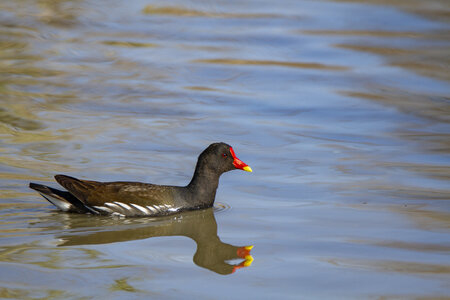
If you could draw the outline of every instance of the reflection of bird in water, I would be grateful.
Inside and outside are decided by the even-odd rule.
[[[39,184],[30,183],[30,187],[40,193],[43,197],[63,211],[81,213],[90,213],[96,215],[140,216],[148,216],[167,215],[182,211],[206,208],[213,206],[221,174],[232,170],[239,169],[251,172],[251,168],[236,157],[232,147],[224,143],[215,143],[208,146],[200,155],[191,182],[186,186],[170,186],[136,182],[103,182],[82,180],[63,175],[56,175],[54,179],[68,191],[59,190]]]
[[[171,217],[161,217],[145,223],[143,223],[144,219],[131,219],[121,220],[129,222],[118,228],[116,223],[120,220],[115,219],[95,218],[95,220],[90,217],[90,221],[99,222],[96,224],[83,222],[78,225],[76,221],[71,224],[71,215],[66,215],[69,219],[66,225],[72,229],[86,226],[99,228],[102,231],[97,231],[86,233],[86,231],[60,236],[62,243],[58,246],[67,246],[97,244],[103,244],[144,239],[152,237],[171,236],[185,236],[194,240],[198,246],[193,258],[194,263],[202,267],[223,275],[230,274],[240,268],[250,266],[253,260],[250,251],[253,246],[245,246],[241,247],[235,246],[222,242],[217,234],[217,225],[214,214],[213,208],[208,208],[203,210],[183,212]],[[228,261],[237,259],[244,259],[238,264],[233,264]],[[109,228],[105,222],[110,222],[112,228]]]

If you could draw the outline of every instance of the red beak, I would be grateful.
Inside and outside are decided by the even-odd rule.
[[[232,147],[230,147],[230,151],[233,158],[234,159],[233,164],[237,169],[240,169],[248,172],[252,172],[252,169],[246,164],[236,157],[236,156]]]

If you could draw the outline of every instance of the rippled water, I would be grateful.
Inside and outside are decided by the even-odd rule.
[[[450,298],[450,167],[450,89],[449,85],[450,37],[448,1],[250,1],[242,2],[175,1],[1,1],[0,5],[0,298],[40,298],[265,299]],[[223,141],[232,145],[239,157],[253,168],[253,173],[233,171],[222,176],[215,210],[192,212],[164,218],[119,219],[57,213],[52,206],[26,186],[31,181],[57,186],[52,176],[59,173],[100,181],[124,180],[181,185],[189,182],[198,155],[210,142]],[[235,258],[236,248],[252,245],[253,262]]]

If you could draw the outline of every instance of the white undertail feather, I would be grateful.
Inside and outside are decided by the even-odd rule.
[[[46,194],[40,193],[42,196],[59,209],[66,212],[70,210],[72,208],[72,204],[64,200],[59,199]]]

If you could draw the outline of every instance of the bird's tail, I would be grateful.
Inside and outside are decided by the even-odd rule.
[[[84,213],[89,211],[83,203],[74,196],[68,192],[56,189],[43,185],[34,183],[30,183],[29,186],[30,188],[35,190],[41,194],[44,198],[54,205],[59,209],[66,212],[73,212]]]

